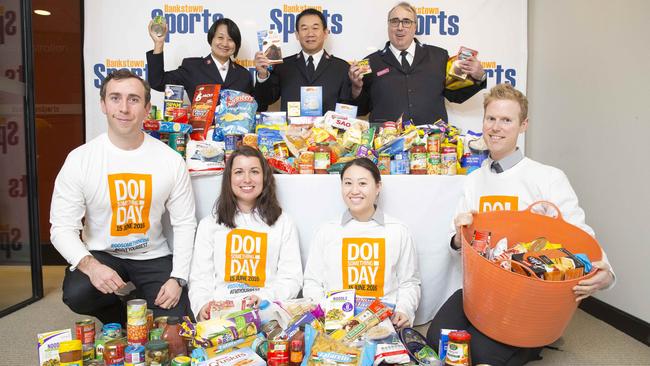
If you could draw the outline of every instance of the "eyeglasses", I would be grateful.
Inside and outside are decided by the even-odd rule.
[[[410,28],[415,22],[410,19],[406,19],[392,18],[388,20],[388,21],[391,26],[395,28],[399,27],[400,22],[404,28]]]

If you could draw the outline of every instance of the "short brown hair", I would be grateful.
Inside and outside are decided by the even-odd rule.
[[[389,10],[388,15],[387,15],[390,21],[390,15],[392,11],[399,7],[400,7],[408,11],[412,12],[415,18],[415,21],[417,21],[417,12],[415,7],[409,3],[404,1],[399,3]]]
[[[228,157],[224,168],[220,194],[215,204],[213,212],[216,217],[216,222],[232,229],[236,228],[235,219],[235,215],[238,210],[237,199],[232,189],[231,183],[232,177],[232,167],[234,159],[239,156],[251,157],[255,157],[259,159],[262,168],[263,178],[263,186],[261,194],[257,197],[254,208],[267,225],[273,226],[283,212],[277,200],[275,178],[274,180],[273,171],[260,151],[250,146],[243,145],[234,151],[232,155]]]
[[[523,93],[516,89],[509,83],[502,83],[495,86],[491,88],[487,94],[485,94],[483,103],[484,107],[484,111],[491,102],[498,100],[510,100],[514,101],[518,103],[520,107],[520,123],[524,121],[527,117],[528,109],[528,102],[527,98]]]
[[[130,78],[134,78],[140,80],[144,88],[145,94],[144,96],[145,100],[145,105],[150,103],[151,97],[151,88],[148,82],[140,77],[136,74],[127,69],[119,69],[109,74],[102,82],[100,90],[100,94],[101,100],[104,100],[106,96],[106,90],[108,82],[112,80],[121,80]]]

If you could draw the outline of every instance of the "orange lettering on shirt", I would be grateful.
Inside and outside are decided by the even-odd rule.
[[[126,236],[132,234],[145,234],[150,228],[149,214],[151,205],[152,193],[152,178],[150,174],[142,174],[123,173],[108,175],[109,191],[112,211],[111,226],[111,236]]]
[[[245,283],[250,286],[259,287],[264,287],[266,276],[267,240],[267,233],[262,232],[258,232],[242,229],[234,229],[227,234],[226,245],[225,282],[234,282]]]
[[[385,238],[343,238],[342,249],[342,268],[343,288],[348,289],[355,289],[357,295],[363,296],[382,297],[384,293],[385,255]]]
[[[502,211],[518,211],[518,196],[482,196],[479,201],[479,212]]]

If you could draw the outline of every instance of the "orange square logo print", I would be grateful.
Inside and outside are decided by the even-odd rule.
[[[266,278],[267,240],[267,233],[253,231],[242,229],[233,229],[228,234],[226,240],[226,249],[225,282],[235,282],[244,283],[254,287],[264,287]]]
[[[111,231],[111,236],[126,236],[132,234],[144,234],[150,229],[149,214],[151,205],[152,191],[152,179],[150,174],[143,174],[122,173],[108,175],[109,190],[112,210]]]
[[[342,267],[343,289],[355,289],[357,295],[364,296],[383,297],[384,293],[385,255],[385,238],[343,238],[342,249]]]
[[[479,202],[479,212],[504,211],[518,211],[518,196],[498,196],[484,196],[480,197]]]

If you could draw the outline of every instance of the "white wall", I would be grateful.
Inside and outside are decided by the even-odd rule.
[[[529,1],[529,61],[528,88],[530,124],[526,138],[527,155],[534,159],[561,168],[566,172],[587,214],[587,223],[593,227],[617,274],[618,282],[614,289],[597,294],[597,298],[650,323],[650,215],[647,210],[650,203],[650,17],[650,1],[642,0],[611,1],[601,0]]]

